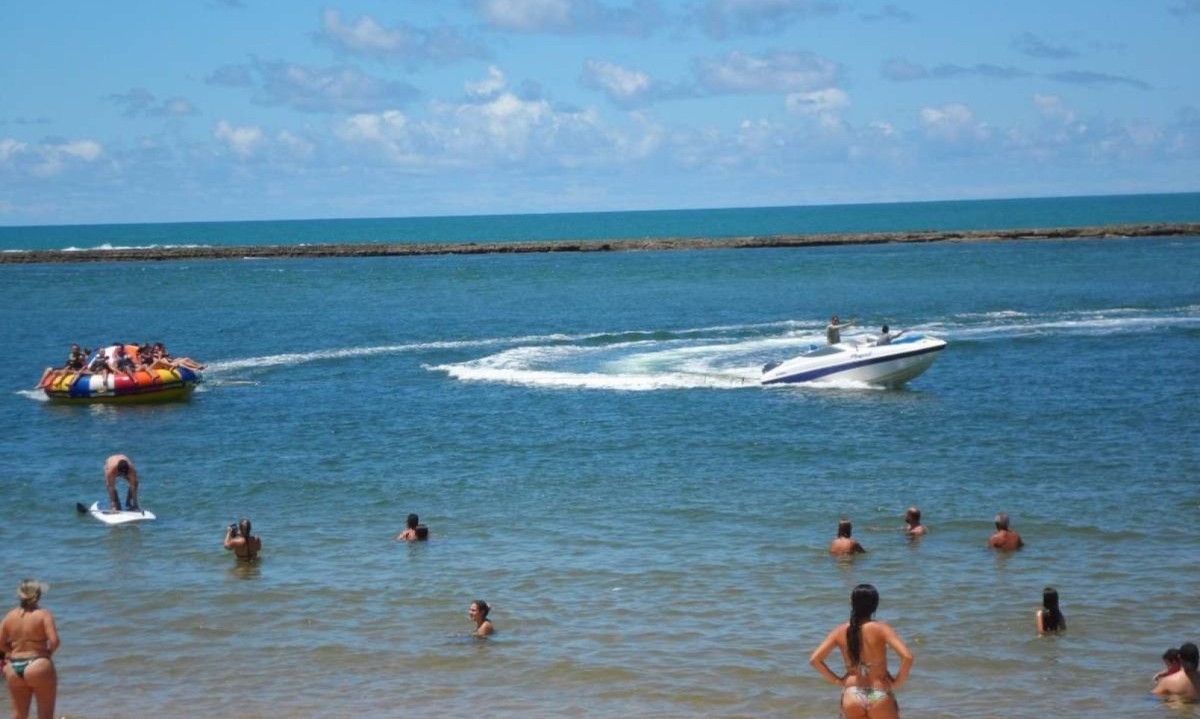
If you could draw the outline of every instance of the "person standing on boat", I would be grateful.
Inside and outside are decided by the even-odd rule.
[[[900,330],[893,333],[889,331],[889,326],[885,324],[882,326],[881,331],[876,340],[876,346],[882,346],[889,345],[896,338],[905,333],[905,330]]]
[[[112,509],[118,512],[121,508],[116,485],[118,477],[124,478],[128,484],[126,499],[126,509],[132,511],[138,511],[138,474],[132,462],[125,454],[114,454],[106,460],[104,471],[104,478]]]
[[[841,323],[838,316],[834,315],[827,326],[826,330],[827,344],[832,345],[840,343],[840,329],[856,325],[856,320],[852,319],[845,323]]]

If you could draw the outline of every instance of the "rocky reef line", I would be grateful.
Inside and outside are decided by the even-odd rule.
[[[1200,222],[1194,223],[1164,223],[1030,229],[814,234],[793,234],[715,238],[693,237],[637,239],[431,243],[377,243],[238,246],[175,246],[131,248],[66,250],[37,250],[0,252],[0,264],[71,263],[214,259],[326,258],[577,252],[609,252],[757,248],[782,248],[866,244],[1081,239],[1179,236],[1200,236]]]

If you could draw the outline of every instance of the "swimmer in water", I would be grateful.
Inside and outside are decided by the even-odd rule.
[[[852,523],[848,520],[844,519],[839,522],[837,533],[837,537],[831,542],[829,549],[830,554],[842,556],[865,553],[866,551],[859,542],[851,538],[852,530]]]
[[[906,524],[905,529],[906,536],[917,537],[923,536],[927,533],[927,529],[921,522],[921,511],[917,506],[913,506],[906,509],[905,520]]]
[[[1059,607],[1059,595],[1053,587],[1046,587],[1043,591],[1043,609],[1039,610],[1036,615],[1037,630],[1039,634],[1066,631],[1066,626],[1065,618]]]
[[[489,605],[484,600],[477,600],[471,603],[468,613],[469,618],[475,623],[476,628],[473,634],[477,637],[487,637],[494,633],[494,627],[491,621],[487,618],[490,611]]]

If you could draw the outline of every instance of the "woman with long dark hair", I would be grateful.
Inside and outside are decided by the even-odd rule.
[[[1064,631],[1066,630],[1065,618],[1059,607],[1059,596],[1055,588],[1047,587],[1043,591],[1043,609],[1039,610],[1036,615],[1037,630],[1039,634]]]
[[[899,709],[894,693],[907,679],[913,663],[913,656],[901,639],[888,624],[873,619],[879,600],[879,594],[871,584],[860,584],[852,590],[850,620],[833,629],[811,656],[810,663],[827,680],[842,687],[841,710],[845,719],[895,719],[899,717]],[[846,666],[846,674],[838,675],[830,669],[825,660],[835,647],[840,649]],[[887,651],[889,647],[900,657],[901,663],[897,673],[894,677],[887,667]]]

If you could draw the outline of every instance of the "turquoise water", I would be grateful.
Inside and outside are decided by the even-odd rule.
[[[363,716],[836,717],[837,695],[806,663],[826,631],[847,618],[849,589],[864,580],[881,589],[880,617],[892,623],[916,653],[915,672],[899,698],[906,717],[1189,716],[1146,698],[1163,649],[1198,637],[1194,579],[1200,467],[1200,237],[1160,239],[556,255],[0,266],[0,370],[0,436],[5,437],[1,580],[43,579],[63,637],[59,713],[74,717],[359,717]],[[92,344],[153,339],[208,362],[207,382],[188,403],[144,407],[60,407],[26,389],[75,342]],[[830,313],[943,336],[950,348],[905,391],[883,391],[850,383],[765,390],[754,383],[760,365],[818,341]],[[142,503],[160,518],[143,526],[110,529],[74,513],[74,502],[100,499],[102,461],[112,451],[128,452],[142,470]],[[240,569],[220,546],[225,525],[249,516],[265,547],[262,563]],[[1037,639],[1032,620],[1044,585],[1058,587],[1071,632]],[[1007,511],[1029,546],[1010,557],[983,548],[997,510]],[[869,554],[841,563],[824,553],[840,517],[850,518]],[[468,639],[467,605],[476,597],[491,602],[498,635],[487,643]],[[407,512],[418,512],[434,537],[420,546],[394,543]],[[921,505],[931,535],[909,544],[898,530],[906,506]]]
[[[682,237],[733,237],[751,235],[807,234],[904,231],[1013,229],[1195,221],[1200,217],[1200,193],[905,203],[560,214],[164,224],[0,227],[0,251],[213,245],[217,246],[340,243],[399,243],[492,242]]]

